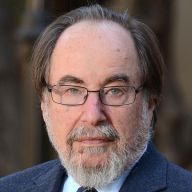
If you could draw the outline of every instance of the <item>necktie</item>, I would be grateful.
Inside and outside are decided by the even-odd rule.
[[[81,187],[76,191],[79,192],[97,192],[97,190],[93,188],[89,188],[85,187],[87,188]]]

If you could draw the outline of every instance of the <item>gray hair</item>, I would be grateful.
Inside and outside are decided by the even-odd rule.
[[[97,4],[85,7],[81,7],[71,11],[61,16],[48,26],[36,42],[32,58],[33,70],[33,79],[36,90],[42,101],[43,97],[43,92],[46,87],[46,81],[48,76],[50,63],[50,59],[54,49],[57,41],[61,34],[69,27],[81,21],[89,20],[90,21],[111,21],[117,23],[128,31],[129,31],[133,39],[137,52],[139,60],[139,67],[141,71],[141,78],[144,85],[145,90],[147,90],[148,95],[155,97],[157,102],[161,96],[163,83],[163,61],[157,42],[156,38],[154,34],[148,26],[125,13],[118,13],[108,9]]]

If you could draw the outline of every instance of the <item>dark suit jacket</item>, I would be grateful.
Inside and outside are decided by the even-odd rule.
[[[156,151],[152,145],[150,144],[147,150],[143,156],[140,160],[135,166],[127,178],[120,191],[121,192],[192,192],[192,174],[182,169],[177,166],[170,163]],[[59,192],[63,183],[67,176],[65,171],[58,160],[54,160],[28,169],[2,178],[0,180],[0,192]]]

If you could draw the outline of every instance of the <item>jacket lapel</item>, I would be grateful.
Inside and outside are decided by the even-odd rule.
[[[67,175],[61,164],[59,160],[57,160],[56,162],[55,160],[55,165],[49,170],[46,173],[44,172],[40,175],[37,177],[32,179],[33,185],[31,185],[31,188],[26,190],[26,192],[28,191],[35,192],[59,192],[65,179],[66,179]]]
[[[166,183],[167,161],[157,152],[156,151],[152,145],[153,144],[149,144],[148,149],[140,160],[135,166],[127,178],[122,187],[120,191],[121,192],[153,192],[165,189],[166,187]]]

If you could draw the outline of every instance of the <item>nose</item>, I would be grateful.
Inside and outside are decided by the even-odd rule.
[[[98,93],[89,93],[88,97],[86,101],[82,107],[83,107],[83,110],[81,118],[82,122],[85,122],[93,126],[99,125],[101,123],[105,122],[107,119],[106,113],[105,112],[104,107],[99,98],[99,97]]]

